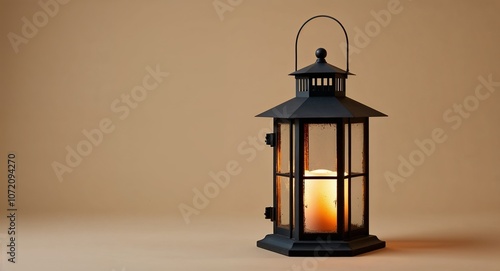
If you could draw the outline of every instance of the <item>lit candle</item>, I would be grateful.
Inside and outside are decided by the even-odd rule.
[[[337,232],[337,179],[310,179],[305,181],[304,190],[304,202],[305,232]],[[305,170],[305,177],[320,176],[328,176],[335,177],[337,176],[337,172],[324,169],[320,169],[311,171]],[[345,203],[345,219],[347,222],[347,215],[348,207]],[[348,189],[345,186],[345,197],[347,198]]]

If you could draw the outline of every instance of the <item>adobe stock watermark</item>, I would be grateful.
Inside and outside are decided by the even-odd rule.
[[[380,11],[371,10],[370,13],[373,19],[369,21],[365,24],[363,28],[354,27],[354,36],[350,39],[349,50],[349,55],[356,54],[360,54],[362,49],[366,48],[372,41],[376,37],[380,35],[383,29],[387,27],[391,22],[394,16],[399,14],[405,9],[402,5],[400,0],[388,0],[386,9],[378,10]],[[345,41],[340,43],[340,47],[345,57],[347,44]]]
[[[213,0],[212,4],[221,22],[225,19],[224,15],[226,12],[230,12],[234,11],[236,7],[237,7],[243,3],[243,0]]]
[[[94,148],[98,147],[103,141],[105,136],[110,134],[117,128],[111,117],[103,117],[98,123],[96,128],[86,129],[82,130],[83,139],[72,146],[68,145],[65,147],[66,153],[64,162],[53,161],[51,165],[54,172],[59,182],[63,182],[63,175],[71,172],[83,162],[84,158],[89,156],[92,152]],[[128,118],[132,111],[138,107],[148,96],[150,91],[156,90],[159,86],[169,74],[160,70],[160,66],[158,63],[155,68],[148,66],[144,69],[148,72],[143,78],[141,84],[135,86],[128,92],[122,93],[120,97],[113,100],[110,105],[110,109],[118,119],[122,121]]]
[[[438,145],[444,143],[448,138],[447,129],[452,131],[457,130],[462,126],[464,120],[469,118],[479,108],[481,103],[490,98],[500,85],[500,81],[494,81],[491,74],[486,77],[481,76],[477,77],[479,82],[472,94],[465,97],[461,103],[456,103],[450,108],[446,109],[442,115],[443,120],[446,125],[444,128],[439,127],[432,130],[428,138],[414,140],[416,147],[406,156],[400,155],[398,158],[399,164],[396,171],[386,171],[384,174],[385,179],[391,191],[395,192],[397,184],[405,182],[415,171],[416,167],[423,165],[427,158],[435,153]]]
[[[315,248],[313,257],[304,257],[300,265],[293,264],[288,271],[315,271],[318,269],[319,263],[325,261],[328,256],[334,255],[336,249],[338,249],[340,245],[331,243],[332,239],[329,234],[324,240],[318,237],[316,241],[319,245]]]
[[[242,173],[243,169],[242,163],[236,160],[229,160],[223,169],[216,172],[211,171],[207,174],[210,180],[205,183],[201,189],[194,187],[192,190],[193,194],[191,204],[181,203],[177,206],[186,224],[191,224],[191,216],[198,215],[209,206],[210,202],[218,196],[222,190],[228,187],[234,177]],[[265,135],[272,132],[272,126],[270,127],[261,129],[254,135],[248,137],[237,145],[237,152],[244,160],[247,163],[254,161],[260,151],[265,150],[266,144],[264,143]]]
[[[229,160],[226,164],[224,169],[220,170],[217,172],[210,171],[208,174],[210,180],[205,183],[202,189],[195,187],[192,189],[193,195],[191,200],[191,204],[181,203],[177,206],[186,224],[191,224],[191,216],[201,214],[201,211],[207,208],[212,200],[219,196],[220,192],[228,186],[234,177],[240,174],[243,170],[242,163],[235,160]],[[273,133],[273,121],[270,122],[270,127],[265,127],[261,129],[254,135],[249,136],[237,145],[236,151],[242,158],[243,156],[246,163],[250,163],[254,161],[258,153],[268,147],[265,143],[265,137],[267,133]],[[287,118],[289,116],[286,105],[281,112],[277,110],[273,110],[275,114],[279,117]]]
[[[24,16],[21,18],[22,24],[19,34],[12,32],[7,33],[7,37],[15,53],[19,53],[21,44],[26,44],[37,35],[40,29],[44,27],[49,23],[50,19],[56,16],[59,12],[62,5],[65,5],[72,0],[39,0],[38,5],[40,6],[40,10],[39,10],[33,14],[31,20]]]

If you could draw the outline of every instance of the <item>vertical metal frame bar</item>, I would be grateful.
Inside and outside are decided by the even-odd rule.
[[[302,138],[301,137],[302,142],[301,143],[303,147],[302,150],[303,153],[301,159],[299,159],[304,161],[303,165],[305,167],[302,169],[307,170],[309,170],[309,127],[308,129],[304,129],[305,124],[302,120],[301,122],[301,126],[302,126],[301,132]]]
[[[337,127],[336,131],[337,131],[336,149],[337,151],[337,233],[343,238],[345,230],[344,227],[345,208],[344,189],[344,184],[345,158],[345,143],[344,138],[345,136],[343,120],[339,118],[335,123]]]
[[[369,232],[369,118],[365,118],[363,122],[364,124],[364,151],[365,181],[364,183],[365,187],[364,188],[365,194],[364,209],[365,207],[364,217],[366,233],[367,235]]]
[[[295,217],[294,212],[294,196],[295,186],[293,182],[294,182],[294,169],[293,165],[294,159],[294,144],[293,131],[294,129],[293,120],[288,120],[289,126],[289,171],[290,174],[289,179],[289,214],[289,237],[293,239],[293,231],[295,227],[294,218]]]
[[[352,187],[351,183],[352,165],[351,161],[352,159],[352,153],[351,140],[352,136],[351,131],[351,120],[349,117],[346,122],[348,129],[348,134],[347,138],[348,142],[348,151],[347,149],[348,155],[348,184],[349,182],[348,189],[348,230],[347,228],[348,233],[347,238],[350,239],[351,237],[351,223],[352,209],[351,211],[352,206],[351,187]]]
[[[302,207],[303,205],[303,179],[302,177],[304,173],[304,126],[303,128],[304,122],[301,120],[296,118],[295,123],[295,163],[295,176],[294,180],[295,184],[295,220],[294,237],[298,238],[299,240],[303,240],[304,224],[303,226],[304,211]]]

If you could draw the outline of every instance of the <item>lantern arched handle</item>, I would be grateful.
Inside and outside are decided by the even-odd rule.
[[[339,24],[343,31],[345,35],[347,45],[346,48],[346,74],[349,74],[349,42],[347,33],[344,27],[340,22],[340,21],[333,17],[328,15],[318,15],[313,17],[312,17],[302,24],[297,34],[295,42],[295,71],[297,71],[297,62],[298,56],[297,52],[298,42],[299,36],[304,26],[309,22],[314,19],[319,18],[327,18],[331,19],[335,21]]]

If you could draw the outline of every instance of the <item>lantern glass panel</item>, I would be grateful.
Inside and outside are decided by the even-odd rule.
[[[351,167],[352,173],[365,173],[365,163],[364,159],[365,155],[364,144],[364,123],[352,123],[351,126]]]
[[[351,230],[362,228],[364,228],[365,224],[364,217],[365,219],[365,179],[365,176],[355,177],[351,179]]]
[[[279,227],[286,228],[288,229],[290,226],[290,181],[289,177],[277,176],[277,188],[278,214],[277,223]]]
[[[289,173],[290,171],[290,123],[278,123],[277,143],[278,149],[277,172],[282,173]]]
[[[336,124],[326,123],[321,123],[317,124],[304,124],[304,170],[307,171],[320,170],[318,169],[334,171],[336,175],[337,169],[337,129]]]

